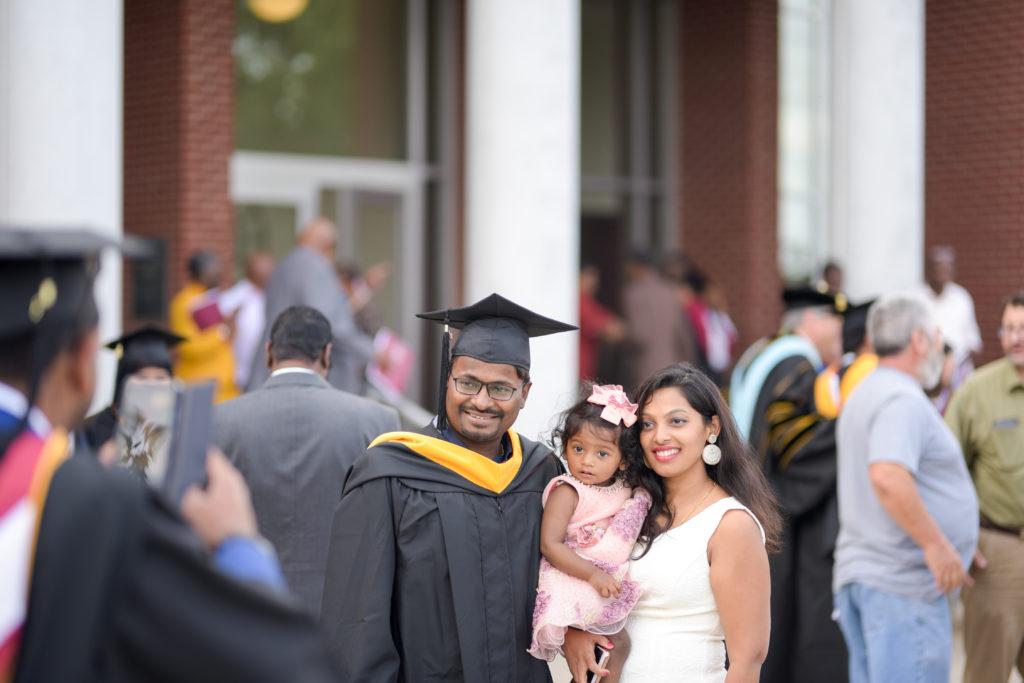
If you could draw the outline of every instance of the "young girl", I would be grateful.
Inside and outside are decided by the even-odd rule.
[[[633,490],[621,479],[626,463],[618,442],[622,432],[635,422],[637,406],[631,403],[618,385],[588,386],[591,394],[565,412],[553,438],[559,441],[570,473],[552,479],[543,493],[544,510],[541,529],[542,558],[533,622],[533,641],[529,651],[533,656],[550,661],[560,652],[568,626],[602,635],[618,634],[641,594],[638,586],[627,578],[628,560],[650,505],[650,496],[642,489]],[[612,640],[616,648],[617,670],[624,659],[625,633]],[[616,670],[602,680],[612,683],[618,678]]]

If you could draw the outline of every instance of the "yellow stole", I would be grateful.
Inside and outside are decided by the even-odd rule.
[[[814,389],[815,404],[818,413],[827,419],[837,419],[843,405],[861,381],[877,367],[878,357],[870,352],[858,356],[848,367],[838,380],[839,374],[836,366],[831,366],[822,372],[816,379]]]
[[[471,483],[495,493],[502,493],[518,474],[523,460],[520,439],[511,428],[508,432],[512,447],[512,456],[504,462],[499,463],[468,449],[441,439],[412,432],[391,432],[380,435],[370,444],[370,448],[385,443],[397,443],[443,467],[457,474]]]
[[[37,512],[33,537],[32,551],[30,555],[30,567],[34,562],[35,548],[37,544],[42,515],[52,479],[56,471],[69,455],[69,438],[67,433],[56,428],[46,440],[29,488],[28,495],[34,505]]]

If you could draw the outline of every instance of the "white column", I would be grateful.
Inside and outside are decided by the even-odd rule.
[[[573,323],[578,319],[579,198],[579,0],[489,0],[468,3],[466,190],[466,304],[495,291],[545,316]],[[532,394],[515,427],[530,439],[549,429],[556,412],[568,406],[576,391],[578,337],[573,332],[534,339],[532,343]]]
[[[924,161],[924,0],[834,0],[833,118],[834,163],[833,188],[833,241],[836,255],[845,267],[846,289],[855,300],[913,286],[922,280]]]
[[[0,179],[0,224],[30,227],[84,227],[107,235],[122,234],[122,0],[46,0],[7,0],[0,3]],[[96,286],[100,315],[101,339],[107,340],[121,330],[121,267],[119,258],[107,256]],[[96,405],[109,401],[112,390],[114,363],[112,354],[101,353]]]

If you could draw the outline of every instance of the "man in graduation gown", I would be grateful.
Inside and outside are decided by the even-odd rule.
[[[841,356],[842,315],[846,307],[845,298],[824,294],[808,287],[784,291],[785,312],[780,335],[764,345],[748,364],[739,368],[739,383],[731,398],[737,420],[759,457],[784,514],[781,552],[770,557],[772,582],[772,630],[768,656],[762,668],[761,680],[768,683],[794,683],[847,680],[846,650],[840,631],[830,617],[833,611],[831,582],[832,556],[838,526],[836,500],[835,421],[823,417],[815,411],[814,390],[818,373]]]
[[[529,337],[576,329],[538,315],[494,294],[468,307],[420,315],[462,330],[448,360],[447,337],[444,342],[438,419],[420,431],[383,434],[353,466],[334,519],[320,620],[349,680],[378,682],[469,681],[476,683],[525,683],[550,680],[548,664],[527,654],[538,573],[542,490],[562,469],[550,450],[516,434],[511,428],[531,389]]]
[[[67,457],[67,433],[79,425],[94,393],[98,314],[92,293],[94,269],[103,240],[85,232],[0,230],[0,414],[0,525],[4,530],[5,579],[0,595],[5,618],[0,626],[0,680],[77,682],[110,681],[340,681],[317,629],[266,576],[277,568],[256,540],[254,518],[241,477],[220,458],[211,459],[207,490],[191,489],[182,508],[202,537],[195,535],[156,491],[91,457]],[[204,543],[214,546],[212,558]]]
[[[96,452],[101,446],[115,437],[118,423],[117,411],[126,381],[130,378],[148,381],[171,381],[173,366],[170,349],[184,341],[183,337],[171,333],[155,325],[147,325],[106,344],[106,348],[114,351],[118,358],[112,404],[86,419],[80,431],[88,451]]]

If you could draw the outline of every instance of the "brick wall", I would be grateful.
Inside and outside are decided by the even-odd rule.
[[[681,239],[684,251],[725,290],[733,317],[741,333],[741,346],[776,329],[781,311],[777,259],[777,200],[776,177],[777,139],[777,3],[771,0],[688,0],[682,4],[681,171]]]
[[[1008,293],[1024,288],[1024,234],[1024,56],[1024,4],[1017,0],[928,0],[926,7],[925,166],[925,246],[951,245],[957,249],[958,279],[974,296],[985,348],[983,355],[987,361],[1001,354],[996,334],[1001,299]]]
[[[219,251],[227,265],[233,262],[233,209],[229,195],[229,164],[234,145],[234,68],[231,47],[234,36],[234,4],[227,2],[133,0],[124,7],[124,216],[125,232],[167,240],[167,299],[187,280],[185,265],[190,254],[201,247]],[[130,271],[126,268],[125,297],[126,327],[138,322],[130,318],[134,293]]]

